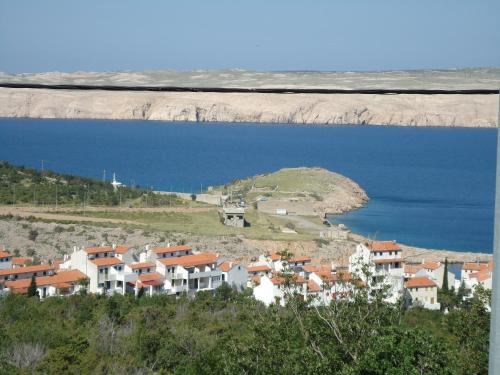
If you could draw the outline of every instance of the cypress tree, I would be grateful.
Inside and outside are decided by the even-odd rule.
[[[32,297],[37,296],[38,298],[38,293],[37,286],[34,274],[31,279],[31,282],[28,288],[27,295],[28,293],[28,297]]]
[[[141,286],[137,295],[137,299],[141,298],[145,293],[145,290],[143,286]]]
[[[443,279],[442,286],[442,290],[446,292],[449,290],[448,279],[448,261],[446,257],[445,261]]]

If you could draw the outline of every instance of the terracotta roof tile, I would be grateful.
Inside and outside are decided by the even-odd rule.
[[[219,265],[219,269],[223,272],[227,272],[231,270],[236,264],[234,262],[226,261]]]
[[[315,282],[312,280],[308,280],[307,287],[308,291],[312,293],[316,293],[321,291],[321,289],[319,285]]]
[[[192,250],[191,246],[185,245],[178,245],[180,246],[168,247],[160,247],[153,249],[153,252],[156,254],[171,253],[181,251],[190,251]]]
[[[113,248],[111,247],[88,247],[90,248],[85,248],[85,252],[88,254],[92,254],[108,252],[114,252]]]
[[[290,262],[309,262],[311,261],[311,257],[307,256],[295,256],[290,258]]]
[[[282,275],[278,275],[271,278],[271,282],[274,284],[281,284],[285,282],[289,279],[291,283],[296,284],[302,284],[307,283],[307,280],[300,276],[301,275],[294,274],[289,278],[285,277]]]
[[[441,264],[440,262],[427,261],[422,263],[422,267],[426,269],[435,270],[439,268],[440,268]]]
[[[378,264],[395,263],[402,263],[403,261],[403,259],[401,258],[388,258],[384,259],[375,259],[374,258],[373,263]]]
[[[140,275],[139,274],[138,280],[142,282],[146,282],[154,280],[163,280],[163,279],[162,275],[156,272],[151,272],[153,273],[144,273]]]
[[[319,267],[314,265],[305,265],[303,268],[304,271],[312,273],[313,272],[317,272],[319,271]]]
[[[117,245],[114,250],[116,254],[124,254],[130,250],[130,248],[128,246],[124,245]]]
[[[29,273],[48,271],[53,271],[54,267],[48,264],[45,264],[41,265],[37,265],[10,269],[0,270],[0,276],[5,276],[18,274]]]
[[[115,257],[103,257],[105,258],[100,258],[94,259],[89,262],[91,262],[97,266],[109,266],[121,264],[124,264],[124,262],[119,259]]]
[[[61,271],[54,275],[50,276],[44,276],[35,278],[37,286],[43,286],[52,285],[56,286],[63,283],[66,284],[70,283],[74,283],[80,280],[88,278],[87,276],[78,270],[70,270],[66,271]],[[31,279],[20,279],[22,280],[8,281],[4,284],[10,289],[21,289],[29,287],[31,283]]]
[[[273,262],[281,260],[281,255],[277,253],[272,253],[269,257]]]
[[[25,257],[13,257],[12,260],[12,264],[18,266],[25,266],[26,263],[33,260],[31,259],[33,258]]]
[[[149,268],[154,268],[155,266],[155,264],[151,262],[143,262],[141,263],[132,263],[128,265],[131,269]]]
[[[401,249],[399,245],[394,241],[372,241],[367,244],[369,249],[372,251],[382,252],[389,251],[400,251]]]
[[[489,265],[491,264],[487,263],[468,262],[464,263],[462,268],[463,270],[474,271],[480,271],[486,269],[487,269],[491,266]]]
[[[7,258],[12,256],[9,252],[1,250],[0,251],[0,258]]]
[[[175,257],[164,259],[160,259],[159,262],[166,266],[177,265],[185,267],[191,267],[195,266],[208,264],[212,264],[217,262],[218,254],[212,253],[200,253],[198,254],[188,255],[179,257]]]
[[[416,278],[412,278],[405,283],[405,287],[407,288],[424,287],[434,287],[438,285],[433,281],[427,277],[414,277]]]
[[[404,267],[404,273],[415,274],[420,270],[422,269],[422,267],[421,265],[417,265],[405,264]]]
[[[251,273],[260,272],[264,272],[271,271],[272,269],[270,266],[266,265],[255,265],[257,266],[252,266],[247,268],[248,272]]]

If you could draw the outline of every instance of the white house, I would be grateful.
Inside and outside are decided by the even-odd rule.
[[[420,277],[427,276],[437,284],[438,288],[442,288],[444,277],[444,270],[445,266],[442,262],[425,261],[420,265],[420,269],[416,272],[415,277]],[[448,284],[449,288],[454,287],[455,283],[455,276],[452,272],[448,271],[447,274],[448,280]]]
[[[417,277],[412,278],[405,283],[406,293],[406,300],[408,304],[412,305],[421,304],[425,308],[433,310],[437,310],[440,309],[440,304],[437,299],[437,284],[427,276]]]
[[[369,286],[378,288],[387,287],[388,291],[387,301],[394,303],[402,296],[403,292],[404,274],[402,254],[402,250],[395,241],[373,241],[366,243],[361,243],[357,245],[355,253],[349,257],[349,273],[358,277]]]
[[[248,277],[251,278],[258,276],[260,277],[265,276],[271,277],[273,270],[273,268],[267,264],[255,264],[247,267]]]
[[[246,287],[248,278],[248,272],[246,267],[237,263],[229,261],[224,261],[217,266],[221,271],[221,281],[226,283],[233,288],[237,290],[242,290]]]
[[[35,279],[38,293],[41,299],[51,296],[60,296],[73,294],[85,286],[80,282],[88,278],[83,273],[78,270],[71,270],[67,271],[61,271],[54,275],[37,277]],[[26,278],[13,281],[7,281],[5,285],[7,289],[14,293],[24,294],[28,292],[28,289],[31,283],[31,279]]]
[[[222,284],[221,278],[222,272],[217,267],[218,254],[212,253],[200,253],[176,257],[170,256],[156,260],[156,271],[165,278],[165,285],[166,293],[179,295],[182,293],[194,293],[201,290],[213,290]]]
[[[8,269],[12,268],[12,256],[9,252],[2,250],[0,250],[0,270]]]
[[[287,285],[286,278],[279,276],[275,276],[271,278],[267,276],[262,276],[260,279],[260,284],[253,289],[254,298],[262,302],[268,306],[273,303],[283,306],[285,305],[285,295],[296,293],[305,298],[307,297],[307,286],[308,282],[304,278],[295,274],[291,276],[290,285]]]
[[[70,269],[77,269],[89,277],[89,291],[92,293],[109,293],[107,294],[119,293],[124,294],[126,291],[126,282],[135,282],[137,275],[125,272],[125,262],[116,256],[114,247],[91,247],[83,249],[76,250],[71,254],[70,259],[65,265],[66,267],[69,264]]]
[[[27,267],[13,268],[0,270],[0,282],[11,281],[23,279],[31,279],[34,275],[35,277],[42,276],[48,276],[54,274],[54,266],[47,264],[42,265],[26,266]]]

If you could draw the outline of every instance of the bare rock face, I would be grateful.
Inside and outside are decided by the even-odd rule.
[[[125,119],[206,122],[245,122],[268,123],[309,124],[328,124],[426,126],[497,127],[498,95],[429,95],[313,94],[214,93],[157,92],[139,92],[79,91],[0,88],[0,117],[60,118],[65,119]]]

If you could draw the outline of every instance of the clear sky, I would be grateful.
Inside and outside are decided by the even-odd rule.
[[[0,71],[11,73],[53,71],[98,71],[171,69],[178,70],[239,68],[253,70],[376,70],[481,67],[500,67],[500,0],[494,0],[338,0],[295,1],[291,0],[182,0],[177,1],[141,0],[0,0]]]

